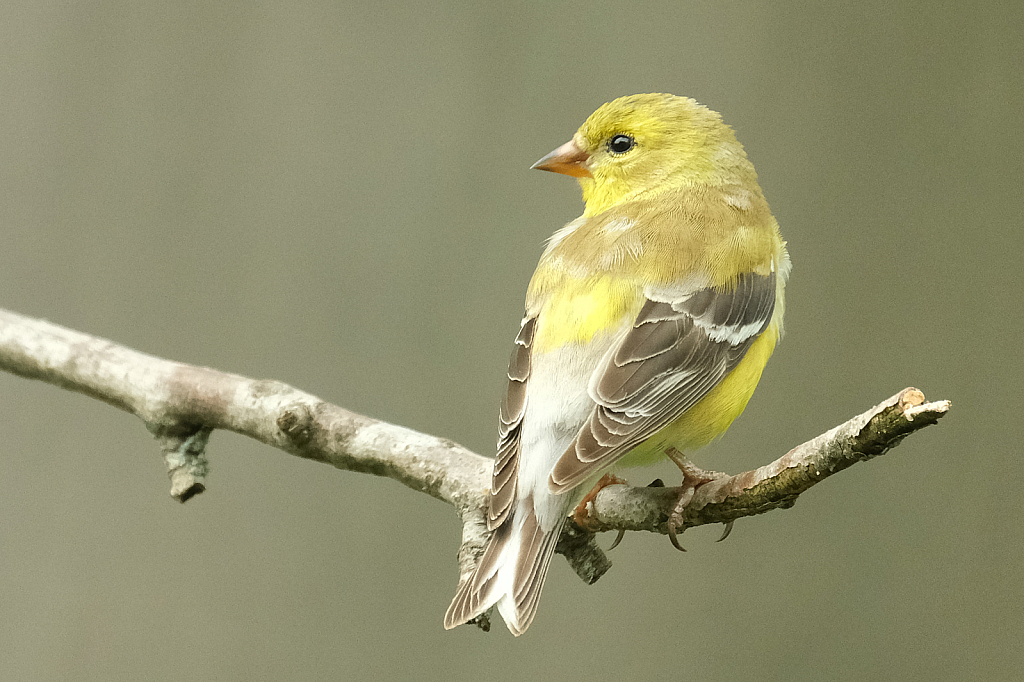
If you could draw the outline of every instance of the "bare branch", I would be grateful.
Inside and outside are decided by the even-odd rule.
[[[884,454],[913,432],[935,423],[948,412],[951,402],[943,401],[926,403],[924,394],[917,389],[907,388],[891,398],[821,435],[795,448],[776,460],[755,470],[731,476],[724,475],[698,488],[684,512],[683,528],[713,523],[725,523],[742,517],[793,506],[798,495],[824,479],[855,464]],[[667,534],[666,521],[679,492],[679,488],[636,488],[620,485],[603,488],[596,497],[590,510],[588,529],[597,532],[607,530],[643,530]]]
[[[490,482],[491,461],[450,441],[361,416],[279,382],[249,378],[158,358],[44,321],[0,310],[0,369],[94,397],[138,416],[158,439],[171,476],[171,495],[183,502],[205,489],[207,439],[215,428],[234,431],[303,458],[323,462],[342,469],[388,477],[454,505],[465,524],[459,558],[461,576],[469,575],[488,538],[482,512]],[[697,488],[678,528],[718,523],[793,505],[798,495],[821,480],[860,461],[881,455],[912,433],[935,422],[949,411],[950,401],[928,402],[920,391],[910,388],[758,469],[733,476],[723,475]],[[599,492],[590,505],[586,532],[569,523],[557,547],[585,582],[593,583],[611,566],[589,531],[636,530],[667,533],[666,523],[681,489],[610,485]]]
[[[385,476],[450,503],[460,511],[482,506],[492,461],[452,442],[355,414],[280,382],[254,379],[154,357],[107,341],[46,322],[0,310],[0,369],[94,397],[138,416],[160,442],[172,479],[172,495],[183,501],[202,490],[206,467],[205,446],[212,429],[224,429],[245,435],[301,457],[330,464],[338,468]]]

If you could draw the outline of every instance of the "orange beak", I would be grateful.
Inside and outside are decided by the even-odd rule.
[[[577,143],[575,138],[543,157],[531,166],[531,168],[559,173],[575,177],[593,177],[586,165],[590,157]]]

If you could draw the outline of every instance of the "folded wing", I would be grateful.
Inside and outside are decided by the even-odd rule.
[[[497,454],[493,469],[487,521],[489,529],[493,530],[503,523],[510,512],[517,488],[518,463],[521,447],[521,433],[526,407],[527,384],[531,371],[531,353],[537,318],[528,316],[522,322],[521,329],[514,342],[508,370],[508,384],[499,409],[499,428]]]
[[[591,379],[590,394],[596,405],[590,417],[552,471],[548,487],[555,493],[567,491],[606,467],[675,420],[704,397],[741,361],[749,348],[770,323],[775,306],[776,272],[763,275],[752,273],[742,274],[731,288],[704,288],[677,293],[650,292],[631,329],[611,348]]]

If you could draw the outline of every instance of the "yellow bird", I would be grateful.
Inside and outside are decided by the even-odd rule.
[[[615,99],[592,114],[569,141],[532,166],[578,178],[585,204],[584,214],[550,237],[528,289],[525,315],[509,363],[507,391],[501,403],[497,453],[489,496],[487,523],[493,534],[474,572],[462,581],[444,619],[446,629],[467,622],[495,604],[512,634],[521,635],[532,622],[557,540],[569,513],[609,467],[641,465],[668,456],[682,466],[678,452],[688,453],[720,437],[745,407],[782,332],[783,296],[791,261],[746,152],[719,115],[691,99],[664,94],[644,94]]]

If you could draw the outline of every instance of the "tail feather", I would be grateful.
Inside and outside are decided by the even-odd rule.
[[[502,608],[504,601],[498,601],[498,608],[511,632],[517,636],[525,632],[532,622],[536,614],[540,596],[563,523],[559,522],[551,532],[541,533],[537,539],[538,545],[526,572],[518,575],[514,591],[515,613],[507,615]]]
[[[451,629],[477,616],[491,606],[501,595],[492,596],[496,591],[499,570],[503,562],[503,557],[508,547],[512,528],[512,523],[506,523],[495,530],[472,575],[460,583],[454,598],[446,613],[444,623],[446,629]]]
[[[547,572],[564,520],[560,519],[555,528],[545,532],[541,527],[530,500],[523,500],[508,519],[495,530],[473,574],[461,583],[445,616],[445,628],[450,629],[475,617],[495,604],[510,631],[517,636],[525,632],[534,618]]]

